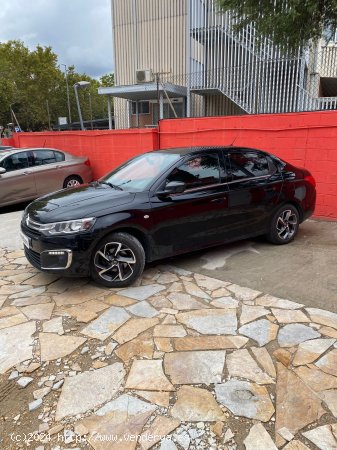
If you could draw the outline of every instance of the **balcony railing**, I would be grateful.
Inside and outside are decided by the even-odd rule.
[[[337,78],[337,45],[333,45],[329,46],[322,47],[318,55],[317,62],[317,71],[321,77],[332,77]]]

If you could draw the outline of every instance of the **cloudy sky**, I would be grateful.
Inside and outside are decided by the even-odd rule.
[[[113,71],[112,33],[110,0],[34,0],[30,1],[24,0],[0,0],[0,41],[3,42],[12,39],[21,39],[31,50],[38,44],[52,47],[54,52],[58,55],[60,64],[75,65],[77,71],[86,73],[91,76],[98,77],[103,74]]]

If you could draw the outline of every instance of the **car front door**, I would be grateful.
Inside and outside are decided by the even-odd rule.
[[[60,172],[61,164],[57,161],[56,152],[50,149],[32,149],[33,156],[34,174],[35,172],[37,193],[40,196],[54,191],[62,188],[63,180]]]
[[[30,152],[24,151],[14,153],[1,160],[0,166],[7,171],[0,175],[0,205],[15,203],[31,199],[36,197],[36,190],[35,177],[32,168],[32,158]]]
[[[231,238],[238,238],[266,232],[269,224],[270,218],[279,200],[280,194],[282,190],[283,180],[282,174],[275,165],[270,157],[266,154],[262,152],[242,149],[230,151],[227,157],[227,161],[229,177],[228,206],[230,212],[228,218],[230,229]]]
[[[152,218],[153,231],[152,235],[154,250],[158,257],[162,257],[183,252],[191,251],[221,242],[223,238],[226,212],[227,208],[227,185],[220,182],[224,166],[218,152],[204,153],[187,157],[185,161],[172,170],[160,188],[151,194]],[[163,190],[166,184],[173,181],[185,183],[185,192],[167,196],[162,196],[159,192]]]

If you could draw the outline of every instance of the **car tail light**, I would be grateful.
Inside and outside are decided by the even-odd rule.
[[[84,164],[90,167],[91,167],[90,161],[91,160],[87,159]]]
[[[304,177],[305,180],[309,182],[312,186],[316,187],[316,182],[313,176],[312,175],[308,175]]]

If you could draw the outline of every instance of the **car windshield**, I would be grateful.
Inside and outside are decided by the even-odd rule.
[[[126,191],[135,192],[144,190],[149,187],[156,179],[159,175],[180,159],[180,155],[172,153],[157,152],[152,152],[144,154],[132,159],[99,180],[101,181],[119,187]]]

